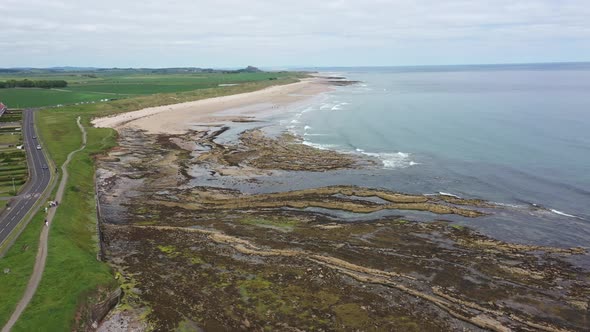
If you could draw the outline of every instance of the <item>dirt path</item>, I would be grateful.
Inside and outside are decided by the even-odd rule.
[[[48,226],[43,228],[40,237],[38,251],[33,272],[31,276],[24,294],[6,325],[3,327],[2,332],[9,332],[17,321],[31,300],[35,293],[41,280],[43,272],[45,267],[47,255],[47,246],[49,233],[49,229],[56,211],[57,207],[49,209],[46,219],[48,223]],[[55,201],[62,201],[63,196],[68,177],[67,167],[73,156],[78,152],[82,150],[86,147],[87,134],[80,122],[80,117],[77,118],[77,123],[82,133],[82,145],[80,148],[69,153],[66,160],[61,168],[63,176],[62,177],[56,194]]]

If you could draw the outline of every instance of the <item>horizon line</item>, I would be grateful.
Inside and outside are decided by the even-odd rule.
[[[586,61],[567,61],[545,62],[535,62],[491,63],[440,64],[384,65],[297,65],[253,66],[259,68],[282,68],[295,69],[318,68],[370,68],[413,67],[440,67],[463,66],[508,66],[531,65],[565,65],[590,64],[590,60]],[[225,70],[232,70],[246,68],[247,66],[210,67],[208,66],[181,66],[159,67],[150,67],[140,66],[136,67],[120,66],[80,66],[64,65],[60,66],[59,65],[47,67],[31,67],[27,66],[5,67],[0,67],[0,70],[5,70],[46,69],[66,69],[70,68],[89,69],[202,69]]]

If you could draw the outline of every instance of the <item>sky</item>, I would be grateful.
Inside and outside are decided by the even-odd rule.
[[[144,1],[126,0],[0,0],[0,67],[92,66],[97,67],[199,67],[232,68],[253,65],[265,68],[324,66],[379,66],[590,61],[590,4],[588,0],[299,0],[222,0],[212,1],[192,0]]]

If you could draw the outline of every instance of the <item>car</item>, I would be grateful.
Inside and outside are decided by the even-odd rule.
[[[31,137],[34,139],[35,139],[38,137],[36,136]]]
[[[44,169],[48,169],[48,166],[47,165],[43,165],[42,168]]]
[[[41,150],[41,146],[39,145],[37,145],[37,150]]]

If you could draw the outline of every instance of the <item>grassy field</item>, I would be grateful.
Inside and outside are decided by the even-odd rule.
[[[69,152],[78,148],[81,143],[81,135],[76,123],[77,115],[82,116],[82,122],[88,130],[88,141],[87,148],[75,156],[69,167],[70,176],[65,194],[54,220],[49,240],[49,248],[46,268],[39,288],[32,301],[15,327],[13,331],[32,331],[36,330],[59,331],[70,330],[77,325],[75,318],[80,306],[87,302],[89,297],[96,296],[98,290],[106,291],[113,288],[116,284],[108,265],[97,261],[96,217],[94,195],[94,155],[103,152],[116,145],[116,132],[110,129],[90,128],[90,121],[93,117],[140,109],[148,106],[163,105],[257,90],[271,85],[295,82],[299,76],[291,74],[276,80],[269,80],[262,75],[252,76],[253,81],[234,86],[218,87],[219,82],[224,82],[227,77],[219,76],[217,80],[213,80],[215,88],[202,88],[192,91],[140,96],[103,103],[48,109],[40,111],[37,115],[39,134],[45,144],[50,155],[57,165],[61,165],[65,160]]]
[[[19,108],[30,107],[51,106],[61,104],[70,104],[80,102],[90,102],[106,98],[112,98],[112,96],[108,96],[104,94],[65,91],[49,89],[27,88],[14,88],[10,89],[0,89],[0,101],[11,107],[15,107]]]
[[[109,72],[105,73],[99,72],[90,74],[82,73],[70,76],[62,74],[39,76],[6,76],[0,75],[0,80],[17,79],[27,78],[32,80],[45,79],[63,79],[68,81],[68,87],[60,89],[13,88],[9,89],[0,89],[0,101],[11,107],[35,107],[73,104],[83,102],[100,102],[105,99],[115,99],[128,98],[136,96],[154,94],[193,91],[199,89],[215,88],[220,84],[242,84],[247,82],[284,79],[293,75],[292,73],[228,73],[224,74],[216,73],[189,73],[181,74],[139,73],[123,71],[113,73]]]
[[[18,145],[22,140],[20,133],[6,133],[4,134],[0,134],[0,145]]]

